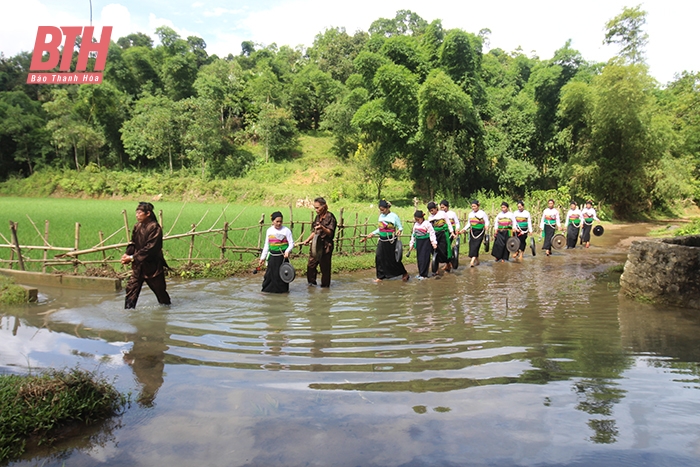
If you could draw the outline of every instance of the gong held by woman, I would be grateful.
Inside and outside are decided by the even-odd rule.
[[[288,258],[294,246],[293,238],[290,229],[282,225],[283,219],[281,212],[277,211],[271,214],[272,226],[268,228],[265,237],[265,243],[259,261],[260,267],[267,260],[267,267],[263,281],[262,288],[262,292],[279,293],[285,293],[289,292],[289,283],[284,277],[283,265],[288,264]]]

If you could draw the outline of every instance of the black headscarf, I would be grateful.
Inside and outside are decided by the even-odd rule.
[[[154,212],[154,206],[152,203],[148,202],[139,202],[139,203],[136,209],[148,214],[149,214],[150,219],[151,219],[157,223],[157,219]]]

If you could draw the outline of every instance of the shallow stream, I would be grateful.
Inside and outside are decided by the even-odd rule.
[[[123,310],[123,294],[89,294],[51,289],[41,290],[41,304],[0,310],[0,371],[23,373],[30,369],[79,366],[115,379],[118,389],[132,393],[132,404],[121,417],[72,435],[47,451],[36,451],[12,465],[74,466],[424,466],[695,466],[700,463],[700,314],[644,304],[618,297],[618,275],[607,272],[610,266],[625,262],[627,237],[643,234],[644,226],[608,229],[592,248],[557,252],[551,257],[526,255],[523,263],[496,264],[490,261],[434,279],[372,283],[373,271],[334,276],[331,290],[307,287],[302,276],[292,282],[290,295],[274,296],[260,294],[261,276],[168,283],[174,306],[161,309],[149,289],[144,289],[136,311]]]

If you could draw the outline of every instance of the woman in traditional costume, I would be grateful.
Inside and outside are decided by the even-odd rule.
[[[520,241],[520,249],[515,253],[514,258],[516,260],[522,260],[526,245],[528,235],[533,232],[531,216],[529,212],[524,207],[524,203],[521,199],[517,204],[518,209],[513,213],[516,221],[515,227],[515,231]]]
[[[543,212],[540,224],[540,228],[543,232],[544,236],[544,240],[542,249],[546,251],[547,256],[551,256],[552,239],[557,229],[561,229],[561,223],[559,211],[554,206],[555,202],[551,198],[548,202],[548,207]]]
[[[418,268],[418,278],[423,279],[428,278],[430,274],[431,256],[432,252],[438,247],[435,231],[432,224],[425,220],[424,212],[417,210],[414,214],[414,224],[409,245],[409,252],[415,249]]]
[[[496,226],[496,231],[494,237],[494,243],[492,251],[492,256],[494,256],[497,261],[503,262],[509,260],[509,252],[506,244],[515,229],[516,223],[514,215],[510,212],[508,203],[504,202],[501,205],[501,211],[496,217],[494,222]]]
[[[585,204],[585,208],[581,210],[582,215],[583,219],[583,224],[581,238],[582,236],[582,241],[585,245],[585,249],[590,247],[590,236],[592,228],[594,221],[598,221],[596,210],[592,206],[593,201],[589,200]]]
[[[453,232],[452,235],[452,245],[453,265],[454,263],[455,255],[459,256],[459,251],[460,243],[459,234],[461,227],[460,222],[458,216],[454,210],[450,210],[448,201],[444,199],[440,202],[439,209],[442,211],[444,211],[452,227]]]
[[[576,202],[572,200],[570,204],[570,208],[566,216],[566,221],[565,225],[567,233],[566,239],[567,245],[566,249],[575,249],[579,234],[579,230],[582,222],[582,212],[578,207]]]
[[[399,238],[403,229],[401,221],[398,215],[390,211],[391,204],[384,200],[379,201],[379,209],[380,213],[378,221],[379,227],[367,236],[363,241],[376,235],[379,237],[375,256],[376,272],[376,277],[375,282],[380,282],[384,279],[400,276],[402,276],[403,281],[407,281],[409,276],[400,258],[396,258],[396,242]]]
[[[454,231],[445,211],[438,210],[436,203],[430,202],[427,206],[430,215],[428,220],[433,226],[437,241],[437,262],[446,264],[444,271],[449,272],[452,268],[452,250],[451,243]]]
[[[292,233],[288,228],[282,225],[283,219],[281,212],[277,211],[271,214],[272,226],[267,229],[264,247],[259,260],[260,267],[267,259],[267,267],[263,281],[262,288],[262,292],[279,293],[285,293],[289,291],[289,284],[283,281],[280,275],[280,268],[291,252],[293,248],[294,244]]]
[[[472,200],[471,203],[472,211],[469,212],[467,224],[461,233],[469,231],[469,256],[471,260],[470,266],[473,267],[479,265],[479,250],[484,239],[489,226],[489,221],[488,216],[484,211],[480,209],[480,205],[478,200]]]

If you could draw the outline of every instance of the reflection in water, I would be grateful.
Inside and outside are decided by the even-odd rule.
[[[611,278],[595,279],[609,264],[621,261],[619,254],[594,249],[526,259],[523,263],[484,263],[478,268],[463,268],[438,280],[371,283],[371,272],[341,276],[331,289],[310,288],[296,281],[288,295],[261,295],[258,282],[249,277],[173,284],[174,306],[165,310],[148,301],[134,313],[123,312],[120,297],[66,298],[27,313],[11,311],[0,322],[0,367],[21,366],[24,358],[35,367],[93,363],[119,376],[125,389],[138,391],[139,406],[126,413],[123,428],[116,433],[119,448],[101,450],[104,465],[308,465],[599,465],[610,447],[616,447],[615,462],[634,465],[643,452],[658,465],[689,465],[700,458],[700,423],[689,415],[700,409],[695,396],[698,385],[698,319],[619,301]],[[73,453],[67,465],[98,465],[99,455],[91,454],[83,462]]]
[[[166,308],[148,312],[147,316],[136,318],[135,314],[131,315],[129,321],[136,327],[136,332],[127,335],[127,339],[133,341],[133,346],[129,351],[124,353],[123,359],[132,369],[137,380],[142,385],[136,400],[142,406],[149,407],[153,405],[157,392],[163,383],[164,361],[168,346],[164,343],[168,337],[166,333],[167,316],[165,310]]]

